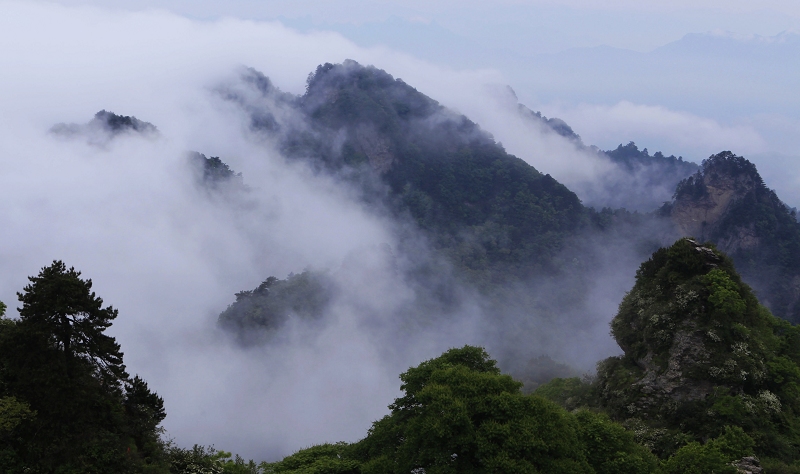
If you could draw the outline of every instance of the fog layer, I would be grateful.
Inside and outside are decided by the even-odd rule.
[[[629,288],[643,249],[627,252],[625,238],[586,252],[593,259],[574,263],[587,271],[580,287],[592,311],[561,314],[559,305],[527,307],[521,299],[518,310],[490,320],[483,301],[460,287],[458,305],[445,317],[397,319],[415,298],[415,287],[402,273],[403,256],[374,250],[397,247],[398,225],[362,203],[352,189],[297,162],[289,164],[268,142],[249,131],[249,117],[240,107],[220,97],[220,87],[236,81],[243,64],[262,71],[287,92],[301,93],[306,75],[321,63],[351,58],[386,69],[446,105],[470,115],[530,163],[570,185],[590,181],[610,168],[604,160],[537,126],[513,126],[515,114],[498,106],[482,87],[503,81],[497,72],[445,70],[385,49],[361,49],[334,34],[300,35],[277,24],[230,20],[195,22],[164,12],[127,13],[35,3],[0,4],[0,42],[6,45],[0,58],[0,142],[2,211],[0,298],[13,308],[26,277],[58,258],[93,280],[98,294],[121,312],[110,332],[122,345],[130,372],[140,374],[166,401],[166,429],[179,445],[208,444],[260,459],[272,459],[313,443],[359,438],[399,392],[397,373],[454,345],[483,344],[499,356],[532,357],[546,353],[584,369],[617,350],[606,329],[621,295]],[[306,268],[330,272],[343,289],[319,324],[291,321],[270,345],[242,348],[215,327],[215,319],[240,290],[253,288],[269,275],[283,276]],[[185,155],[189,149],[224,158],[250,188],[245,197],[220,196],[200,187]],[[77,133],[69,137],[48,132],[56,123],[86,123],[101,109],[136,117],[158,127],[155,134],[123,133],[103,141]],[[533,282],[538,296],[567,286],[568,280]],[[526,295],[530,287],[524,286],[508,294]]]

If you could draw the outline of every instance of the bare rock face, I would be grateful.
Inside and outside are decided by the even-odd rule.
[[[693,324],[688,323],[685,329],[677,331],[674,335],[672,344],[669,350],[666,365],[662,370],[657,364],[653,363],[654,354],[649,352],[645,359],[636,362],[644,369],[645,376],[634,384],[647,396],[639,399],[636,404],[645,409],[651,409],[656,404],[692,401],[705,399],[713,389],[713,385],[707,381],[690,379],[687,375],[689,369],[707,362],[709,357],[709,352],[704,343],[702,331],[697,331]]]
[[[746,282],[752,286],[759,298],[775,315],[791,321],[800,321],[800,290],[795,283],[800,274],[800,225],[796,218],[796,212],[781,201],[775,193],[767,187],[751,162],[730,152],[722,152],[704,161],[700,170],[677,185],[673,202],[661,208],[674,225],[676,236],[693,237],[702,242],[709,241],[733,259]]]
[[[758,458],[752,456],[748,456],[741,459],[735,462],[734,464],[739,474],[763,474],[764,470],[760,465]]]
[[[395,161],[395,158],[391,151],[391,144],[389,140],[375,131],[373,127],[362,125],[355,130],[355,142],[360,149],[367,157],[370,165],[373,170],[380,174],[387,172]]]
[[[724,218],[737,202],[756,189],[760,179],[757,174],[741,172],[740,168],[721,163],[712,162],[697,173],[679,185],[671,213],[671,217],[681,235],[695,237],[702,241],[708,240],[715,234]],[[758,238],[752,229],[740,229],[737,235],[726,235],[723,242],[717,242],[722,250],[729,251],[734,248],[751,248],[759,244]]]

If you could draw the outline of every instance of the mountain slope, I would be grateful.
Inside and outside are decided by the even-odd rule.
[[[673,203],[662,210],[669,215],[680,234],[714,242],[719,249],[729,254],[740,270],[744,279],[752,285],[759,297],[776,315],[796,322],[800,321],[800,225],[793,210],[789,209],[764,183],[753,164],[747,160],[730,152],[722,152],[704,161],[701,170],[678,185]]]
[[[406,215],[459,267],[483,280],[490,281],[510,275],[528,275],[547,265],[567,237],[587,222],[587,212],[576,195],[555,180],[508,153],[487,133],[465,117],[455,114],[400,80],[379,69],[347,61],[342,64],[323,64],[309,77],[306,94],[292,99],[274,88],[267,78],[251,70],[246,75],[250,96],[257,95],[246,106],[254,130],[276,140],[285,155],[313,163],[319,169],[338,174],[357,184],[367,202],[385,206],[398,217]],[[284,120],[280,115],[289,109],[295,112],[295,120]],[[227,95],[244,104],[244,93]]]

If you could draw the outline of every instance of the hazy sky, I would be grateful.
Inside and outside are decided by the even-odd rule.
[[[362,47],[386,47],[434,64],[463,71],[496,70],[498,79],[512,86],[522,102],[534,109],[564,117],[588,142],[606,149],[633,139],[642,146],[698,161],[727,147],[742,155],[759,157],[767,174],[775,175],[775,186],[785,190],[786,199],[800,203],[800,195],[793,191],[798,180],[786,181],[785,173],[777,172],[800,146],[800,98],[795,92],[800,66],[800,3],[780,0],[759,2],[703,0],[699,1],[648,2],[621,0],[599,2],[575,0],[441,1],[271,1],[237,0],[222,2],[177,0],[132,0],[124,3],[126,9],[163,9],[206,22],[231,17],[260,21],[278,21],[301,32],[335,31]],[[120,2],[101,0],[60,0],[64,5],[98,5],[119,9]],[[716,45],[695,38],[681,41],[686,35],[710,33],[728,40]],[[768,39],[788,31],[790,46],[782,45]],[[675,42],[677,46],[666,50],[662,47]],[[754,45],[761,45],[761,51],[752,52]],[[330,58],[334,63],[345,58]]]
[[[644,51],[678,39],[687,33],[720,29],[750,34],[773,35],[784,30],[800,27],[800,6],[792,0],[775,0],[758,2],[709,0],[664,2],[624,0],[604,1],[554,0],[480,1],[341,1],[231,0],[226,2],[185,0],[132,0],[124,3],[126,9],[162,8],[195,18],[210,19],[228,16],[258,20],[285,19],[305,19],[310,23],[324,27],[338,24],[359,25],[384,22],[393,17],[420,24],[435,23],[452,34],[504,48],[516,49],[512,42],[526,42],[521,47],[533,52],[554,52],[567,48],[606,45]],[[61,0],[62,5],[89,4],[119,8],[120,2],[105,0]]]
[[[607,148],[632,140],[651,149],[699,160],[726,148],[751,158],[786,202],[800,204],[800,102],[796,85],[799,65],[797,33],[778,34],[800,26],[800,5],[793,1],[761,1],[757,10],[746,1],[615,2],[555,1],[456,2],[150,1],[62,1],[57,3],[0,1],[0,216],[0,298],[13,309],[26,277],[58,257],[93,279],[97,293],[121,311],[112,332],[120,339],[130,370],[142,374],[167,401],[167,429],[181,444],[204,443],[256,457],[274,458],[315,442],[358,439],[398,392],[398,372],[451,346],[482,341],[468,308],[459,323],[426,330],[437,337],[413,337],[391,358],[372,329],[402,304],[410,290],[388,276],[349,286],[375,290],[372,297],[355,292],[342,296],[324,330],[294,326],[274,348],[240,351],[212,331],[215,317],[232,301],[234,292],[256,287],[265,277],[309,268],[336,270],[349,255],[392,241],[391,225],[367,211],[337,183],[286,163],[268,146],[248,135],[245,116],[215,95],[216,88],[233,80],[242,64],[260,70],[286,91],[302,94],[306,76],[320,63],[353,59],[382,68],[444,104],[473,118],[516,155],[571,186],[604,171],[568,142],[521,123],[496,86],[512,85],[519,99],[533,109],[564,118],[587,143]],[[211,200],[194,186],[182,155],[187,149],[221,157],[253,187],[252,206],[232,212],[226,202]],[[636,262],[596,289],[605,309],[596,321],[562,340],[564,356],[584,350],[569,362],[587,364],[616,350],[607,325],[622,294],[630,287]],[[122,138],[101,146],[80,140],[63,141],[46,132],[56,122],[85,123],[101,108],[153,122],[161,132],[157,139]],[[715,30],[737,33],[688,36]]]

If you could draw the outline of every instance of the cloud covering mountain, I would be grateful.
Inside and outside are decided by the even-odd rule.
[[[311,443],[360,436],[394,396],[396,373],[451,346],[490,341],[477,301],[466,298],[455,318],[401,328],[416,337],[391,340],[398,323],[379,316],[399,311],[413,296],[413,287],[393,272],[383,247],[396,248],[395,223],[366,207],[350,186],[282,156],[274,142],[251,132],[251,116],[220,95],[221,86],[239,81],[243,64],[264,72],[281,90],[302,95],[307,75],[322,63],[350,58],[388,70],[455,112],[467,115],[512,153],[575,190],[584,201],[608,202],[604,178],[615,178],[615,165],[591,149],[519,114],[518,102],[497,94],[497,85],[511,82],[508,74],[486,69],[451,69],[382,46],[362,47],[331,31],[299,33],[278,23],[232,19],[197,20],[159,10],[132,12],[41,3],[0,3],[0,42],[7,45],[0,60],[0,139],[2,212],[0,298],[12,307],[26,278],[54,259],[62,259],[95,281],[95,290],[122,313],[112,331],[123,347],[131,370],[142,375],[167,400],[167,428],[179,443],[210,443],[258,458],[276,457]],[[283,276],[306,268],[331,271],[352,290],[336,302],[323,326],[293,322],[273,346],[243,349],[215,330],[214,320],[240,290],[255,287],[269,275]],[[623,104],[550,107],[564,113],[588,146],[595,138],[621,132],[657,136],[665,120],[677,123],[671,130],[684,134],[700,121],[714,145],[735,136],[743,148],[758,142],[762,132],[748,125],[736,126],[660,106]],[[597,255],[598,268],[618,268],[589,289],[596,308],[574,332],[553,318],[546,326],[518,328],[516,342],[543,327],[539,339],[566,354],[576,347],[588,348],[568,362],[585,366],[618,350],[607,334],[607,324],[622,293],[631,286],[637,253],[619,255],[611,245]],[[158,127],[158,135],[119,134],[103,138],[103,147],[48,132],[56,123],[86,123],[99,109],[137,117]],[[251,189],[249,196],[235,203],[198,187],[185,153],[190,150],[223,157]],[[558,279],[538,288],[542,295],[562,289]],[[607,125],[616,112],[625,118],[611,123],[640,125],[627,130]],[[620,136],[609,147],[638,137]],[[514,335],[508,326],[494,334]],[[647,113],[656,118],[640,126]]]

